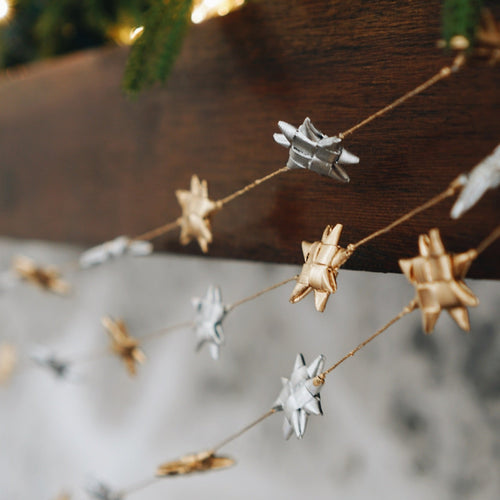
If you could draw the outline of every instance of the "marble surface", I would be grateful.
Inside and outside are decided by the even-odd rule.
[[[67,275],[74,288],[69,298],[50,295],[24,283],[0,294],[0,340],[15,343],[23,356],[18,370],[10,383],[0,388],[0,500],[54,500],[61,491],[70,492],[72,500],[88,499],[82,488],[90,478],[99,478],[119,490],[151,476],[159,463],[212,446],[269,409],[281,389],[280,376],[289,377],[297,353],[303,353],[307,362],[324,353],[327,367],[399,312],[415,293],[403,276],[341,271],[338,278],[339,289],[322,314],[315,311],[312,296],[295,305],[288,303],[291,283],[231,311],[223,323],[226,342],[216,363],[205,348],[195,353],[196,337],[191,329],[178,330],[144,345],[148,360],[131,379],[119,360],[108,356],[76,364],[73,379],[60,381],[28,360],[29,353],[43,345],[63,357],[76,358],[106,351],[108,341],[99,320],[105,313],[125,320],[132,334],[139,336],[194,317],[190,298],[203,296],[210,284],[221,285],[224,301],[229,304],[299,272],[297,267],[158,255],[145,258],[125,258],[94,269]],[[237,465],[229,470],[161,480],[126,497],[135,500],[203,498],[218,499],[290,498],[377,499],[458,499],[497,500],[500,496],[500,283],[472,280],[467,283],[480,298],[480,306],[470,311],[472,333],[463,332],[443,313],[432,336],[423,335],[419,311],[410,314],[330,375],[321,393],[324,416],[310,416],[304,440],[282,440],[282,414],[275,415],[221,451],[237,459]],[[23,254],[45,263],[61,263],[74,260],[81,249],[44,243],[1,239],[0,244],[0,269],[7,269],[13,254]]]

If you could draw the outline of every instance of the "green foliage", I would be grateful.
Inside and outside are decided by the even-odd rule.
[[[153,0],[144,18],[144,32],[134,45],[131,50],[123,81],[123,88],[130,94],[135,94],[145,87],[157,81],[164,82],[168,76],[182,45],[183,39],[188,27],[193,0]]]
[[[98,46],[110,41],[110,28],[126,20],[131,25],[140,25],[143,14],[150,2],[146,0],[15,0],[14,5],[14,14],[9,21],[0,27],[0,67],[6,67],[90,47]]]
[[[474,41],[476,31],[480,18],[480,12],[483,5],[483,0],[444,0],[442,20],[442,35],[448,47],[449,43],[454,36],[461,35],[465,37],[472,45]]]

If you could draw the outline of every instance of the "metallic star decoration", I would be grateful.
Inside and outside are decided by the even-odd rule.
[[[306,366],[304,358],[302,354],[298,354],[295,363],[290,379],[282,378],[283,387],[275,403],[273,408],[278,411],[284,411],[285,417],[283,428],[283,433],[286,440],[295,432],[297,438],[302,438],[306,429],[307,422],[309,414],[322,415],[320,397],[319,393],[323,385],[324,381],[315,378],[322,372],[325,359],[323,355],[318,356],[309,366]]]
[[[23,279],[36,285],[45,290],[51,291],[58,294],[67,294],[70,289],[69,285],[64,281],[61,278],[59,271],[54,267],[48,267],[44,268],[36,265],[36,263],[30,258],[22,256],[18,256],[13,259],[12,267],[14,271]]]
[[[103,326],[111,337],[111,347],[112,351],[122,358],[130,375],[136,375],[136,363],[145,363],[146,356],[139,346],[139,341],[129,335],[126,325],[122,320],[114,320],[109,317],[103,317],[101,321]]]
[[[451,211],[451,217],[455,219],[459,218],[468,210],[477,203],[487,190],[500,186],[500,145],[498,145],[493,152],[493,153],[484,159],[467,174],[460,176],[460,180],[464,186]]]
[[[107,261],[124,255],[139,256],[145,256],[151,254],[153,250],[153,246],[151,242],[131,239],[125,236],[120,236],[112,240],[91,248],[82,253],[79,259],[79,264],[81,268],[88,268],[103,263]]]
[[[304,241],[302,243],[302,249],[305,263],[299,276],[295,287],[290,298],[290,302],[295,303],[301,300],[312,290],[314,290],[315,298],[315,306],[318,311],[323,312],[330,294],[336,293],[337,288],[336,277],[340,268],[351,256],[352,252],[337,245],[343,228],[342,224],[338,224],[334,227],[327,225],[324,231],[321,240],[311,243]]]
[[[180,237],[180,243],[184,245],[188,244],[192,239],[196,239],[201,249],[205,254],[208,250],[208,244],[212,242],[211,222],[211,218],[219,208],[216,202],[208,198],[208,190],[206,180],[201,181],[195,174],[191,179],[190,191],[184,190],[176,190],[176,197],[182,209],[182,215],[180,219],[181,232]]]
[[[400,267],[407,278],[416,287],[416,300],[422,312],[423,320],[423,327],[426,334],[431,333],[442,310],[445,309],[462,329],[468,331],[470,327],[467,306],[477,306],[479,302],[477,298],[463,281],[472,261],[476,258],[477,252],[473,249],[460,254],[452,254],[446,253],[440,235],[439,230],[435,228],[430,230],[428,235],[419,235],[419,247],[420,255],[411,259],[399,259]]]
[[[228,312],[222,302],[222,296],[220,288],[210,285],[204,299],[196,298],[192,298],[192,303],[195,309],[194,328],[198,342],[197,347],[198,351],[204,344],[208,343],[211,356],[216,361],[219,357],[220,346],[224,344],[224,337],[222,327],[222,322]]]
[[[96,500],[123,500],[124,496],[121,493],[113,491],[110,487],[101,481],[94,480],[87,484],[85,488],[86,493]]]
[[[70,371],[70,363],[57,357],[57,356],[50,352],[45,351],[43,348],[30,354],[30,358],[36,363],[42,367],[51,371],[53,375],[57,378],[64,379],[69,379]]]
[[[0,343],[0,385],[5,383],[9,381],[15,369],[17,362],[17,352],[15,346],[11,344],[7,343]]]
[[[335,136],[331,137],[327,136],[315,128],[310,119],[306,118],[303,123],[298,129],[292,125],[283,121],[279,121],[278,125],[282,132],[281,134],[274,134],[274,140],[279,144],[289,149],[289,159],[286,166],[290,169],[307,169],[347,184],[351,180],[346,172],[342,169],[341,165],[351,165],[359,163],[359,158],[342,147],[342,140]]]
[[[206,451],[195,454],[192,454],[181,457],[179,460],[168,462],[160,465],[157,469],[156,476],[169,476],[190,474],[196,472],[200,472],[225,468],[232,466],[236,462],[232,459],[225,456],[216,456],[213,451]]]

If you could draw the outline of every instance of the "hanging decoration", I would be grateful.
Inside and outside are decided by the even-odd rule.
[[[228,444],[239,438],[274,414],[283,411],[285,415],[283,430],[284,439],[288,439],[294,432],[299,439],[304,436],[309,415],[322,415],[320,392],[329,374],[396,323],[419,307],[423,310],[422,302],[426,300],[425,297],[428,283],[432,281],[436,283],[444,281],[454,295],[457,286],[465,291],[467,297],[472,297],[477,305],[477,300],[462,282],[471,263],[490,245],[500,237],[500,226],[497,226],[476,248],[456,257],[458,268],[451,271],[443,261],[454,260],[449,254],[445,254],[438,230],[431,230],[428,235],[420,235],[419,242],[424,248],[423,253],[427,253],[434,261],[427,261],[424,266],[414,265],[417,269],[416,274],[425,274],[431,271],[430,276],[424,283],[423,294],[410,301],[397,315],[323,372],[324,356],[320,354],[308,367],[301,353],[297,357],[290,379],[282,378],[282,389],[272,408],[236,433],[229,436],[208,451],[193,455],[187,455],[179,460],[162,465],[157,470],[158,475],[177,475],[183,471],[190,472],[220,468],[215,466],[203,466],[204,457],[216,457],[215,453]],[[444,300],[438,304],[439,309],[464,308],[465,302],[453,302],[447,290],[443,294]],[[153,479],[149,478],[135,487],[122,491],[123,495],[131,491],[136,491],[152,483]],[[221,456],[223,460],[221,467],[232,465],[233,461]],[[463,312],[456,315],[463,321]],[[427,326],[424,321],[424,330],[428,333]],[[416,283],[417,290],[421,283]]]
[[[139,240],[133,240],[125,236],[120,236],[112,240],[91,248],[85,251],[80,255],[79,262],[80,268],[85,269],[125,255],[138,256],[145,256],[150,255],[153,251],[153,246],[151,242]]]
[[[112,342],[111,347],[112,351],[122,359],[130,375],[136,375],[136,365],[144,363],[146,360],[146,356],[139,346],[139,341],[130,336],[125,323],[121,320],[113,320],[111,317],[107,316],[102,318],[102,324],[110,336]]]
[[[445,78],[458,71],[465,63],[464,54],[459,54],[450,66],[444,67],[432,77],[383,108],[337,136],[329,137],[316,129],[307,117],[298,129],[284,122],[278,122],[284,134],[275,134],[275,140],[280,144],[289,148],[289,159],[287,165],[263,177],[256,180],[224,198],[215,201],[208,198],[208,186],[205,180],[201,181],[196,175],[192,175],[190,190],[177,190],[176,195],[182,210],[182,215],[177,219],[132,238],[122,236],[86,251],[82,254],[79,264],[82,269],[105,262],[111,258],[126,254],[139,255],[148,255],[152,250],[151,241],[179,227],[181,228],[180,241],[183,246],[195,238],[204,254],[208,251],[208,246],[212,241],[211,220],[214,214],[219,211],[227,204],[274,177],[295,168],[305,168],[347,183],[350,179],[340,165],[359,163],[359,158],[350,153],[341,146],[341,142],[344,138]],[[40,268],[26,258],[19,266],[18,272],[27,280],[58,293],[67,293],[69,287],[61,280],[57,270]]]
[[[399,264],[405,276],[416,288],[416,300],[422,312],[424,332],[428,334],[432,332],[435,324],[442,310],[445,309],[463,330],[469,331],[470,327],[467,306],[472,307],[477,306],[479,302],[476,296],[468,289],[463,280],[471,264],[477,256],[477,251],[473,249],[460,254],[447,254],[437,228],[430,230],[428,235],[419,235],[419,247],[420,255],[411,259],[400,259]]]
[[[478,56],[486,59],[491,66],[500,63],[500,23],[497,22],[489,9],[482,9],[481,22],[476,33],[477,41],[476,39],[477,45],[475,48],[475,52]]]
[[[222,302],[222,295],[219,287],[210,286],[204,298],[203,299],[197,298],[192,299],[192,303],[195,309],[194,328],[197,340],[197,350],[200,350],[202,346],[206,343],[208,344],[211,357],[216,361],[219,357],[219,352],[220,346],[224,344],[224,337],[222,327],[222,322],[227,314],[227,310]]]
[[[462,184],[463,188],[454,205],[450,214],[453,219],[459,218],[475,204],[483,196],[486,191],[500,186],[500,145],[498,145],[493,152],[493,153],[484,159],[467,174],[463,174],[458,180]]]
[[[303,437],[306,427],[309,414],[322,415],[320,397],[319,393],[323,385],[324,381],[317,378],[323,368],[324,362],[324,356],[320,355],[307,367],[302,354],[298,354],[295,363],[290,379],[282,378],[282,383],[283,387],[273,407],[277,411],[283,411],[285,415],[283,430],[284,437],[288,440],[294,431],[299,440]]]
[[[69,379],[71,372],[71,362],[60,358],[53,353],[42,349],[38,349],[30,354],[30,359],[43,368],[49,370],[57,379]]]
[[[333,227],[328,225],[325,229],[321,240],[311,243],[304,241],[302,243],[302,250],[305,262],[294,289],[290,298],[290,303],[297,303],[314,290],[316,310],[323,312],[326,306],[329,296],[337,291],[337,286],[336,279],[339,269],[348,259],[353,252],[348,249],[342,248],[338,244],[343,227],[340,223]]]
[[[22,279],[34,284],[43,289],[49,291],[62,295],[68,294],[70,290],[70,286],[61,277],[59,270],[53,266],[47,267],[38,266],[32,259],[24,256],[18,256],[14,258],[12,265],[13,271]]]
[[[468,307],[478,306],[478,299],[463,282],[470,266],[482,251],[500,237],[500,225],[476,248],[460,254],[447,254],[437,228],[419,238],[419,256],[398,261],[402,271],[416,290],[416,295],[401,312],[329,368],[324,371],[324,356],[320,355],[308,366],[302,354],[297,355],[290,379],[282,378],[282,389],[272,408],[257,419],[208,450],[183,456],[179,459],[162,464],[156,470],[156,477],[183,475],[230,467],[236,462],[231,458],[216,454],[220,449],[243,435],[275,413],[284,412],[283,436],[288,440],[294,432],[298,439],[304,436],[309,416],[322,414],[320,393],[330,373],[405,316],[419,308],[422,312],[424,333],[431,333],[442,310],[446,310],[463,330],[470,330]],[[207,342],[212,358],[217,359],[224,341],[222,323],[229,311],[291,281],[297,281],[289,301],[296,303],[314,290],[316,310],[323,312],[330,295],[336,292],[338,270],[360,246],[385,233],[419,213],[462,190],[452,212],[452,217],[457,218],[478,201],[484,192],[500,185],[500,176],[498,164],[499,146],[492,154],[472,170],[469,175],[457,178],[442,192],[383,228],[344,248],[339,245],[343,224],[326,227],[320,241],[301,243],[305,262],[299,275],[273,285],[230,305],[223,304],[220,287],[210,286],[204,298],[193,299],[195,317],[193,321],[181,323],[139,338],[132,337],[123,321],[104,316],[102,323],[111,338],[111,350],[122,359],[130,375],[136,375],[137,363],[144,363],[146,357],[141,347],[144,341],[186,326],[194,327],[198,350]],[[343,148],[342,141],[350,134],[459,70],[465,62],[465,54],[459,54],[452,64],[443,68],[431,78],[349,129],[331,137],[320,132],[307,117],[298,128],[281,120],[278,124],[282,134],[274,134],[275,141],[290,150],[287,165],[257,180],[224,198],[212,201],[208,196],[207,181],[192,175],[190,189],[175,192],[183,214],[173,221],[133,238],[122,236],[87,250],[79,257],[79,268],[85,269],[124,255],[149,255],[153,249],[151,240],[180,227],[180,243],[185,245],[196,239],[204,254],[213,240],[211,218],[227,204],[264,182],[289,170],[306,169],[345,183],[351,179],[342,167],[358,164],[359,158]],[[131,54],[125,84],[128,91],[135,92],[158,78],[165,81],[185,32],[193,0],[170,0],[166,2],[154,1],[148,12],[143,34],[136,43]],[[69,287],[56,268],[38,266],[28,257],[17,257],[12,266],[20,278],[44,289],[60,294],[68,293]],[[95,500],[119,500],[156,480],[151,478],[131,488],[115,491],[98,481],[88,487],[87,491]],[[74,360],[66,361],[49,353],[35,353],[31,358],[61,379],[67,378]],[[16,352],[2,344],[0,348],[0,382],[9,378],[15,364]],[[459,44],[458,37],[465,36],[469,42],[474,36],[468,20],[459,35],[455,28],[444,35],[450,47]],[[447,3],[467,7],[455,16],[456,25],[460,24],[472,0],[451,0]],[[490,24],[478,37],[484,45],[495,32]],[[155,63],[151,64],[145,56],[147,47],[156,47]]]
[[[123,500],[124,496],[120,492],[116,492],[106,484],[97,480],[95,480],[90,482],[86,485],[85,490],[88,495],[95,500]]]
[[[181,475],[185,475],[197,472],[227,468],[235,464],[234,460],[226,456],[217,456],[214,451],[210,450],[184,456],[177,460],[165,463],[157,467],[156,475],[159,477]]]
[[[191,184],[190,191],[184,190],[177,190],[175,194],[182,209],[182,215],[179,222],[181,228],[180,241],[181,245],[187,245],[193,238],[196,239],[201,249],[205,254],[208,250],[208,244],[212,242],[211,222],[211,218],[218,209],[217,203],[208,198],[208,189],[206,180],[200,181],[196,174],[191,177]]]
[[[279,144],[289,149],[289,159],[287,163],[288,169],[307,169],[347,184],[351,180],[342,167],[359,163],[359,158],[342,147],[342,139],[335,136],[331,137],[327,136],[315,128],[310,119],[306,118],[303,123],[298,129],[282,120],[278,122],[282,134],[274,134],[274,140]]]

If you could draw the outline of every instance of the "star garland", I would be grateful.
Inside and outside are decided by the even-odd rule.
[[[437,228],[419,237],[419,256],[398,261],[402,271],[415,288],[415,296],[401,312],[329,368],[324,370],[325,357],[321,354],[308,365],[301,353],[297,356],[290,378],[282,378],[282,388],[271,409],[236,433],[231,435],[210,449],[185,455],[157,466],[156,478],[228,468],[234,464],[234,459],[217,454],[220,449],[243,435],[275,413],[284,413],[283,433],[286,440],[294,433],[298,439],[304,436],[309,416],[322,414],[320,393],[330,373],[405,316],[417,309],[421,310],[425,334],[431,334],[442,310],[447,311],[461,329],[468,331],[470,327],[467,307],[477,306],[479,301],[463,280],[473,261],[500,236],[500,225],[474,249],[458,254],[447,253]],[[294,304],[314,290],[316,310],[324,312],[329,296],[337,291],[337,276],[340,268],[359,247],[461,190],[460,195],[452,210],[451,216],[456,219],[477,202],[484,192],[500,185],[499,147],[468,174],[458,177],[442,192],[383,228],[344,248],[339,245],[343,225],[326,226],[320,241],[301,243],[305,262],[299,275],[271,286],[230,305],[223,305],[220,288],[210,287],[203,299],[193,299],[195,319],[137,338],[130,336],[124,321],[103,317],[103,324],[111,338],[111,351],[122,359],[129,374],[136,375],[137,363],[143,363],[146,358],[141,346],[144,341],[187,326],[194,327],[199,349],[206,343],[214,360],[219,357],[219,350],[224,341],[222,322],[231,310],[291,281],[297,281],[289,299]],[[218,200],[209,199],[207,182],[192,175],[190,189],[175,192],[183,214],[175,220],[133,238],[122,236],[83,252],[77,265],[79,269],[85,269],[124,255],[147,255],[153,251],[151,240],[180,227],[180,242],[184,245],[196,240],[202,252],[206,253],[213,238],[211,224],[213,216],[227,204],[277,175],[296,168],[307,169],[344,183],[350,180],[344,167],[357,164],[360,159],[345,149],[341,143],[347,136],[459,70],[465,63],[465,55],[459,54],[451,65],[443,68],[431,78],[349,129],[331,138],[319,131],[308,118],[297,128],[285,122],[279,122],[280,133],[275,135],[275,141],[290,150],[287,165]],[[17,257],[12,266],[19,278],[58,294],[68,293],[69,286],[54,267],[39,267],[27,257]],[[95,498],[117,500],[152,483],[155,478],[149,478],[133,486],[116,492],[103,483],[98,482],[87,491]],[[46,355],[34,355],[33,359],[60,378],[66,378],[75,360],[64,361],[50,353]],[[0,345],[0,380],[10,378],[15,362],[15,353]]]
[[[321,354],[307,366],[303,354],[298,354],[290,378],[282,378],[282,389],[272,408],[234,434],[230,435],[208,450],[183,456],[179,459],[160,465],[157,469],[156,476],[141,482],[145,487],[163,477],[226,468],[234,463],[234,459],[216,455],[219,450],[245,434],[268,418],[276,413],[284,412],[283,435],[286,440],[294,433],[298,439],[303,439],[309,415],[322,415],[320,392],[326,382],[326,377],[342,364],[404,317],[420,307],[422,311],[425,332],[429,334],[435,323],[429,331],[425,317],[429,312],[425,297],[427,293],[420,294],[422,282],[426,287],[436,286],[436,293],[432,294],[433,304],[439,311],[446,309],[463,329],[468,330],[468,324],[463,323],[464,313],[454,315],[454,309],[478,305],[477,298],[463,285],[463,279],[471,263],[491,244],[500,237],[500,225],[476,247],[463,254],[450,254],[445,251],[437,229],[431,229],[428,234],[419,236],[420,254],[416,263],[413,259],[401,259],[400,264],[403,268],[416,267],[423,270],[424,281],[416,280],[413,274],[408,279],[416,287],[417,295],[397,315],[327,369],[323,370],[325,357]],[[462,301],[463,296],[457,295],[457,287],[463,289],[469,301]],[[120,490],[121,498],[138,488]]]
[[[196,175],[192,175],[190,190],[177,190],[175,193],[183,214],[175,220],[131,238],[125,236],[121,236],[92,248],[82,253],[78,262],[67,263],[64,267],[71,269],[86,269],[124,255],[145,256],[154,251],[151,241],[180,227],[180,243],[185,246],[193,240],[197,241],[203,253],[207,253],[209,245],[213,239],[211,224],[213,216],[229,203],[263,183],[285,172],[296,169],[306,169],[334,179],[342,183],[348,183],[350,178],[342,167],[359,163],[359,158],[345,149],[342,144],[345,138],[374,120],[380,117],[444,79],[455,73],[464,66],[466,59],[463,53],[459,53],[450,65],[444,67],[429,79],[352,127],[334,136],[330,137],[318,130],[307,117],[299,128],[282,121],[278,123],[281,130],[281,134],[274,134],[275,141],[289,150],[289,158],[286,166],[256,180],[239,190],[219,200],[211,200],[208,196],[208,186],[206,180],[200,180]],[[32,262],[27,273],[14,264],[13,269],[20,277],[49,291],[62,294],[69,293],[69,288],[60,278],[59,272],[55,267],[50,268],[50,276],[45,276],[46,269]]]

